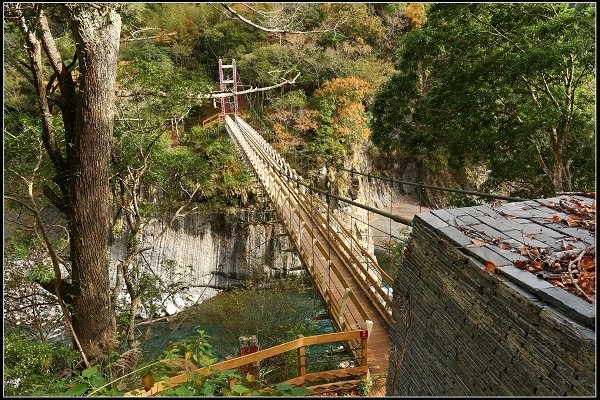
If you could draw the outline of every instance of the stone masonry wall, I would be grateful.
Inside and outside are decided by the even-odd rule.
[[[518,284],[503,273],[493,273],[486,271],[484,263],[463,251],[469,241],[455,235],[451,240],[448,235],[451,224],[431,213],[423,213],[415,217],[403,264],[394,285],[393,323],[390,329],[391,343],[387,390],[387,396],[595,396],[595,316],[595,302],[592,306],[582,300],[560,310],[540,297],[541,290],[528,290],[526,285]],[[568,312],[578,308],[578,313]]]

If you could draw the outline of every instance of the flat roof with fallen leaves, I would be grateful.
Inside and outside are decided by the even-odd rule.
[[[481,262],[483,268],[490,273],[501,275],[556,307],[578,322],[594,330],[596,296],[595,273],[595,237],[596,215],[595,193],[561,195],[550,198],[511,203],[499,201],[481,206],[436,210],[418,215],[458,246],[460,251]]]

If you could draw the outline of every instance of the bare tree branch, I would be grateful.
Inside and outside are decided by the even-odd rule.
[[[50,257],[55,277],[54,280],[54,293],[57,297],[58,302],[63,313],[65,321],[82,356],[86,367],[91,366],[80,343],[71,321],[70,315],[62,296],[61,286],[63,283],[60,267],[60,260],[51,242],[47,232],[38,208],[36,204],[33,190],[34,184],[33,178],[27,179],[21,175],[17,174],[26,182],[29,204],[17,199],[11,198],[11,200],[16,201],[32,212],[35,222],[36,233],[44,244]],[[41,163],[41,148],[36,166],[34,168],[33,173],[34,175]]]
[[[541,107],[539,100],[534,90],[534,87],[524,75],[521,75],[520,78],[524,81],[531,96],[534,101],[538,107]]]
[[[550,88],[548,82],[544,73],[542,73],[542,78],[544,85],[545,91],[548,96],[557,109],[559,110],[561,109],[560,104],[559,104]]]
[[[56,141],[52,121],[52,116],[49,107],[48,100],[43,83],[41,52],[41,47],[40,42],[33,31],[29,27],[25,21],[25,17],[21,16],[20,21],[20,27],[26,40],[27,47],[27,51],[31,64],[30,66],[33,73],[33,77],[38,99],[38,103],[42,116],[43,140],[49,156],[55,167],[62,168],[65,162]]]
[[[308,34],[323,33],[330,32],[327,30],[300,31],[294,30],[288,30],[273,28],[268,28],[257,24],[241,15],[227,4],[225,3],[221,3],[223,7],[233,14],[237,18],[246,23],[258,29],[263,31],[272,33],[289,34]]]
[[[120,43],[135,42],[133,41],[150,40],[159,39],[165,37],[169,37],[177,35],[177,32],[172,32],[170,33],[162,33],[158,35],[154,36],[150,36],[137,38],[135,37],[129,38],[125,38],[120,40]]]
[[[42,41],[42,45],[58,80],[61,93],[61,101],[59,103],[62,114],[65,132],[68,141],[72,139],[75,122],[75,107],[77,100],[75,90],[75,83],[67,65],[64,64],[48,25],[48,21],[44,12],[40,9],[39,19]]]
[[[532,138],[532,143],[533,143],[536,150],[536,157],[540,166],[541,166],[545,174],[552,180],[552,172],[544,161],[540,146],[537,140],[533,139]]]
[[[230,91],[224,92],[218,91],[207,94],[188,94],[185,99],[200,99],[223,98],[252,93],[266,91],[281,87],[287,84],[294,84],[300,75],[299,72],[292,80],[285,80],[277,84],[268,87],[252,88],[241,91]],[[122,98],[144,96],[169,97],[169,94],[165,92],[134,92],[122,90],[116,91],[116,96]]]
[[[472,17],[482,24],[489,27],[489,28],[493,29],[494,32],[488,31],[482,31],[482,33],[486,33],[503,38],[504,39],[508,42],[515,46],[517,49],[523,53],[525,53],[525,50],[514,40],[513,40],[497,28],[492,24],[484,21],[480,18],[473,14]]]

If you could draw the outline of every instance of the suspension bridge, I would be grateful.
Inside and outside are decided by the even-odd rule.
[[[316,194],[311,194],[300,184],[301,178],[256,131],[238,116],[225,116],[225,123],[227,130],[263,185],[282,223],[288,232],[303,262],[307,267],[315,285],[321,295],[334,322],[340,331],[365,330],[369,333],[369,348],[368,363],[372,373],[386,375],[389,349],[388,325],[391,321],[391,299],[389,288],[392,284],[392,279],[379,266],[376,260],[327,208]]]
[[[389,347],[388,325],[391,321],[392,298],[391,293],[392,278],[380,268],[375,258],[339,220],[320,199],[317,193],[308,193],[307,186],[302,183],[302,177],[265,141],[263,137],[239,116],[239,104],[236,95],[228,111],[226,99],[221,98],[221,113],[218,120],[224,120],[226,128],[237,147],[240,154],[251,167],[268,195],[272,204],[298,252],[325,304],[334,323],[340,331],[362,330],[367,332],[369,349],[367,360],[371,373],[385,377],[387,371]],[[230,90],[234,93],[238,92],[239,78],[235,62],[227,66],[219,60],[220,91]],[[224,70],[231,70],[231,75],[226,76]],[[358,360],[362,354],[356,354]]]
[[[214,365],[212,370],[221,370],[244,366],[292,350],[303,349],[308,345],[342,342],[352,355],[352,361],[347,368],[311,373],[306,373],[304,350],[299,353],[297,377],[286,382],[298,386],[304,386],[313,382],[328,382],[311,386],[311,393],[318,393],[356,387],[361,378],[369,376],[378,379],[379,394],[384,395],[390,347],[388,328],[391,321],[391,310],[392,304],[391,287],[393,280],[378,264],[374,257],[331,211],[327,205],[302,181],[302,177],[247,123],[239,115],[219,115],[240,154],[252,169],[267,194],[280,222],[285,228],[323,301],[339,333],[326,335],[311,336]],[[144,396],[156,394],[166,387],[186,382],[189,378],[189,374],[181,374],[164,383],[158,383],[147,391],[131,392],[127,395]],[[195,374],[207,374],[209,369],[196,370]]]
[[[286,231],[328,310],[329,315],[339,333],[301,338],[275,347],[221,362],[212,366],[212,370],[222,370],[241,367],[290,351],[298,351],[298,377],[285,382],[299,386],[307,386],[317,381],[322,384],[309,387],[313,394],[353,387],[368,375],[376,379],[378,389],[370,395],[384,396],[390,350],[389,327],[392,321],[392,278],[380,267],[376,259],[346,225],[332,213],[329,200],[336,199],[361,208],[402,224],[411,225],[411,219],[376,209],[310,186],[259,133],[239,116],[237,96],[233,96],[233,102],[221,98],[221,112],[205,120],[202,125],[206,127],[216,123],[223,122],[240,155],[251,168],[266,193],[279,221]],[[352,356],[353,363],[348,368],[310,373],[306,371],[305,346],[342,341]],[[239,79],[234,62],[230,65],[225,65],[219,60],[220,91],[238,93]],[[155,394],[167,387],[186,382],[191,378],[189,373],[170,378],[169,382],[159,382],[148,390],[139,390],[127,394],[134,396],[147,396]],[[396,181],[402,183],[431,188],[512,200],[522,200],[467,191],[430,186],[418,183]],[[197,369],[194,374],[204,375],[209,373],[209,368]],[[232,76],[225,76],[224,70],[231,70]],[[352,174],[361,172],[346,170]],[[374,177],[385,180],[390,178]]]

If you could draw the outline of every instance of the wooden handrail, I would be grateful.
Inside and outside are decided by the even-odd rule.
[[[166,388],[175,386],[189,381],[192,375],[201,376],[205,376],[217,371],[223,371],[240,367],[244,365],[260,361],[271,357],[307,346],[343,341],[349,341],[361,338],[361,334],[366,331],[356,330],[303,337],[273,347],[235,358],[217,363],[209,367],[200,368],[193,371],[175,376],[170,378],[166,381],[157,382],[153,387],[148,390],[138,389],[125,393],[125,397],[145,397],[153,395],[162,391]],[[364,345],[367,346],[367,341],[363,340]]]
[[[335,252],[351,266],[351,270],[365,292],[388,324],[391,322],[391,316],[389,312],[391,309],[392,299],[373,278],[363,264],[340,236],[338,232],[333,231],[333,237],[340,246],[340,250],[336,247]],[[383,280],[387,281],[389,285],[393,285],[393,279],[384,271],[380,267],[374,257],[365,250],[340,222],[335,215],[332,215],[334,223],[336,223],[350,240],[357,244],[359,251],[364,258],[365,256]],[[278,175],[281,185],[285,187],[290,197],[293,197],[298,205],[305,204],[309,197],[302,192],[297,193],[291,189],[289,182],[286,182],[286,175],[291,168],[285,168],[280,165],[274,165],[276,174]],[[246,140],[255,142],[254,151],[269,153],[260,156],[264,160],[275,157],[268,151],[262,151],[269,149],[263,139],[254,140],[255,133],[251,132],[251,128],[246,122],[239,118],[236,118],[238,125],[246,127],[239,132],[243,134],[242,131],[248,130]],[[320,212],[316,212],[316,217],[320,222],[324,223],[325,219]],[[316,227],[324,234],[320,226],[317,222]],[[378,295],[385,304],[381,304],[377,296]],[[358,276],[355,271],[365,276],[364,277]],[[303,203],[300,197],[303,197],[305,201]],[[285,160],[280,162],[285,164]],[[371,291],[371,286],[375,293]],[[268,172],[272,173],[273,169]]]
[[[251,164],[257,173],[269,179],[266,180],[276,183],[277,188],[266,187],[267,191],[272,191],[271,195],[276,199],[283,189],[287,192],[288,196],[292,197],[298,205],[304,208],[307,214],[312,207],[308,207],[304,201],[300,199],[299,195],[294,191],[281,175],[269,168],[266,174],[260,164],[267,164],[269,158],[272,158],[271,154],[264,149],[262,145],[255,140],[245,129],[241,129],[237,126],[230,128],[234,137],[236,137],[236,131],[243,136],[237,139],[242,148],[247,152],[252,151],[249,157]],[[355,296],[351,296],[351,301],[363,318],[368,319],[367,314],[358,300]],[[287,216],[283,211],[278,201],[273,202],[275,208],[284,220],[287,220]],[[344,287],[349,287],[339,272],[334,268],[334,272]],[[326,256],[323,246],[320,242],[315,243],[320,249],[322,254]],[[314,226],[323,233],[317,222]],[[230,124],[228,121],[228,126],[233,125],[232,119]],[[244,126],[249,126],[241,120]],[[249,142],[254,142],[254,145],[250,145]],[[257,155],[262,159],[259,162]]]
[[[361,247],[359,247],[361,254],[370,259],[374,266],[381,275],[383,280],[388,282],[391,286],[394,282],[394,279],[381,268],[378,263],[375,259],[372,254],[363,251],[362,245]],[[333,219],[337,222],[338,226],[356,243],[356,239],[348,230],[339,220],[333,213],[332,215]],[[347,246],[344,242],[344,246],[347,247]]]
[[[297,185],[298,175],[243,119],[226,117],[226,125],[227,129],[246,159],[263,184],[281,221],[288,231],[293,242],[297,246],[300,257],[310,272],[314,282],[324,301],[337,328],[343,331],[364,328],[367,320],[371,320],[362,303],[351,290],[347,296],[348,302],[339,300],[341,292],[335,295],[327,283],[327,270],[335,276],[338,283],[332,288],[343,291],[350,287],[341,273],[340,265],[331,264],[328,247],[324,243],[331,243],[331,257],[335,254],[348,269],[353,278],[382,317],[384,322],[390,324],[391,316],[387,308],[391,303],[391,299],[378,284],[381,278],[375,279],[370,272],[375,270],[385,279],[392,279],[379,268],[373,270],[365,264],[371,262],[375,266],[379,266],[364,248],[357,252],[351,250],[342,237],[348,234],[347,230],[334,231],[331,237],[326,230],[325,216],[315,206],[314,201],[322,205],[321,201],[315,196],[309,195]],[[311,262],[310,245],[323,257],[312,255],[315,265]],[[329,238],[319,242],[313,239],[321,236]],[[339,226],[344,226],[334,217],[333,222]],[[357,247],[362,247],[357,241],[353,240]],[[386,303],[381,305],[379,298]],[[325,265],[321,260],[325,259]]]
[[[332,235],[353,261],[355,262],[361,273],[365,275],[364,279],[358,277],[354,274],[359,283],[369,283],[382,298],[386,304],[382,305],[370,290],[365,285],[361,285],[365,291],[366,294],[372,299],[373,303],[387,323],[391,323],[391,315],[386,311],[386,306],[391,308],[392,300],[383,290],[379,285],[368,273],[361,262],[354,253],[350,251],[345,243],[335,231],[332,231]],[[348,259],[348,257],[335,249],[340,257],[345,258],[348,263],[352,266],[352,261]],[[325,218],[317,211],[317,216],[322,223],[325,223]],[[356,271],[356,268],[351,268],[352,272]],[[379,265],[375,264],[378,268],[377,270],[380,271]],[[383,277],[390,277],[386,273]],[[320,228],[317,223],[318,228]]]
[[[223,114],[221,113],[217,114],[216,114],[202,121],[202,127],[205,127],[217,121],[220,121],[224,119]]]

